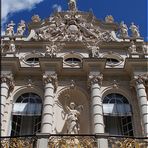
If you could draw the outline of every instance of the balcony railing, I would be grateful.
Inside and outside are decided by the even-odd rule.
[[[37,141],[40,139],[46,139],[48,140],[48,144],[47,148],[97,148],[97,140],[100,139],[106,139],[108,143],[108,147],[111,148],[148,148],[148,137],[129,137],[117,136],[99,135],[88,135],[84,134],[74,135],[61,134],[59,135],[55,134],[47,135],[43,135],[39,134],[41,135],[29,136],[25,136],[17,137],[19,136],[13,137],[2,137],[0,138],[1,142],[1,148],[37,148]]]

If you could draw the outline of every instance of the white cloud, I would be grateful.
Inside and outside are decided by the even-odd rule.
[[[1,7],[2,5],[1,10],[2,8],[1,15],[1,22],[2,28],[1,33],[3,33],[4,28],[4,24],[5,24],[9,17],[9,15],[14,14],[12,13],[18,12],[22,10],[30,10],[34,8],[36,4],[37,4],[43,1],[44,0],[2,0],[1,3]]]
[[[22,10],[30,10],[35,7],[35,5],[43,1],[44,0],[3,0],[1,1],[2,7],[1,6],[2,12],[2,19],[1,17],[2,21],[2,24],[6,22],[8,18],[9,15],[15,12],[18,12]]]
[[[59,12],[63,9],[62,8],[60,5],[56,4],[55,4],[51,7],[54,9]]]

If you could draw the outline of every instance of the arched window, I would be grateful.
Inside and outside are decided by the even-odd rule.
[[[40,132],[41,121],[41,117],[42,103],[41,99],[37,94],[33,93],[29,92],[31,93],[25,93],[20,96],[16,101],[13,106],[12,115],[12,123],[11,134],[12,136],[17,135],[29,135],[34,134],[38,132]]]
[[[115,135],[122,135],[133,136],[132,119],[132,111],[131,106],[128,101],[123,95],[116,93],[113,93],[106,95],[103,101],[103,110],[104,114],[105,132],[107,133]]]

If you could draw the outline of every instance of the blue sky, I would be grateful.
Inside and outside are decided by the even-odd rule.
[[[99,19],[104,19],[106,15],[112,15],[114,18],[115,22],[121,23],[119,22],[124,21],[127,25],[129,27],[132,21],[133,22],[140,27],[139,28],[141,35],[145,39],[143,40],[148,41],[148,0],[77,0],[77,6],[79,10],[84,11],[88,11],[91,9],[96,17]],[[2,5],[2,29],[4,30],[6,24],[8,23],[12,20],[17,24],[19,23],[21,19],[28,23],[31,21],[31,17],[35,14],[37,14],[43,19],[51,15],[54,10],[54,9],[58,9],[60,11],[67,10],[68,8],[67,4],[69,0],[3,0],[1,1]]]

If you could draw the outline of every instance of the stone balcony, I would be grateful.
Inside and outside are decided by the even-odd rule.
[[[105,139],[108,144],[108,148],[148,148],[148,137],[129,137],[119,136],[99,135],[94,135],[82,134],[76,135],[58,134],[46,135],[45,133],[44,135],[38,134],[40,135],[30,136],[26,136],[6,137],[1,137],[1,148],[43,148],[47,147],[48,148],[99,148],[99,146],[97,146],[97,140],[104,139]]]

